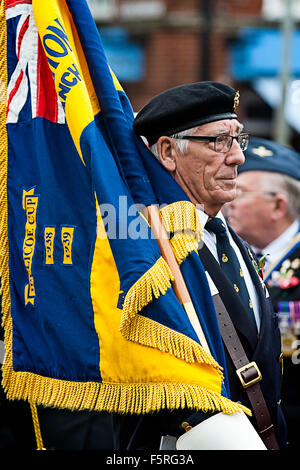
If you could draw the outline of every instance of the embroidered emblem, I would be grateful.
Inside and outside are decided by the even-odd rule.
[[[297,276],[289,275],[288,276],[289,272],[274,271],[271,276],[271,278],[268,282],[268,287],[272,288],[273,287],[279,287],[284,290],[293,287],[295,287],[300,284],[300,280]]]
[[[55,227],[45,227],[44,232],[45,255],[45,264],[48,265],[53,265],[54,263],[53,252],[54,254],[54,245],[55,231]]]
[[[25,267],[27,271],[28,277],[28,283],[25,287],[24,295],[25,297],[25,306],[29,303],[34,304],[35,295],[34,278],[32,272],[32,264],[35,247],[36,237],[37,210],[39,197],[38,195],[34,195],[35,187],[27,191],[23,190],[23,209],[25,210],[26,216],[25,235],[23,245],[23,259]]]
[[[249,299],[249,306],[252,310],[253,306],[251,299]]]
[[[226,263],[228,260],[228,258],[226,254],[224,252],[222,255],[222,262]]]
[[[298,258],[297,258],[293,260],[291,264],[291,268],[295,270],[297,270],[300,266],[300,259]]]
[[[276,286],[284,290],[287,289],[298,286],[300,282],[299,277],[295,275],[295,270],[300,266],[300,262],[299,258],[297,258],[291,262],[289,259],[284,260],[280,268],[280,271],[273,271],[271,278],[268,283],[269,288]]]
[[[286,274],[287,279],[288,278],[291,278],[294,274],[294,270],[293,269],[289,269]]]
[[[267,149],[267,148],[263,146],[259,146],[259,147],[253,149],[252,152],[257,155],[263,158],[263,157],[272,156],[273,154],[273,152],[272,151]]]
[[[233,105],[234,112],[237,112],[237,109],[239,105],[240,92],[238,91],[237,91],[234,98],[234,107]]]
[[[238,288],[237,284],[234,284],[234,290],[235,288],[236,292],[239,292],[239,288]]]
[[[61,239],[63,247],[64,254],[63,255],[63,264],[66,265],[71,265],[73,264],[72,259],[72,248],[74,232],[74,227],[66,226],[62,228],[61,235]]]
[[[291,266],[291,261],[288,259],[284,260],[284,261],[281,266],[280,271],[281,274],[285,274],[287,271]]]

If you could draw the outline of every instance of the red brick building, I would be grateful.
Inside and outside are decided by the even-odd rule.
[[[169,87],[199,80],[221,80],[231,83],[231,78],[228,74],[228,41],[235,37],[236,30],[241,23],[249,24],[260,21],[262,0],[209,0],[164,0],[164,13],[152,21],[145,17],[138,20],[127,21],[126,25],[136,41],[143,45],[145,56],[145,79],[135,83],[123,83],[134,107],[137,111],[151,96]],[[120,6],[126,0],[120,0]]]

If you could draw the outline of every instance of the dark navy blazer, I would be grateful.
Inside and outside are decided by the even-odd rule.
[[[270,296],[261,281],[253,265],[251,256],[254,257],[248,245],[229,227],[230,232],[242,255],[247,267],[258,296],[260,312],[260,319],[261,323],[259,333],[255,328],[235,291],[217,262],[206,246],[199,250],[199,255],[204,267],[208,271],[218,290],[221,298],[232,320],[250,362],[255,360],[262,374],[262,379],[260,383],[271,417],[277,431],[277,437],[282,448],[286,444],[286,432],[284,418],[279,403],[280,403],[282,376],[281,349],[281,341],[277,315],[274,313]],[[233,401],[239,401],[250,407],[248,400],[235,371],[233,364],[225,349],[230,387],[230,394]],[[254,425],[256,421],[252,420]]]

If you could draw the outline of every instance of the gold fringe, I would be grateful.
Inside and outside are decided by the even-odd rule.
[[[156,348],[163,352],[166,352],[189,363],[193,363],[195,362],[209,364],[217,369],[222,377],[223,379],[222,369],[212,356],[208,353],[197,343],[188,337],[146,317],[136,315],[129,324],[126,324],[121,331],[123,336],[127,339],[147,346]]]
[[[185,201],[179,201],[165,207],[160,210],[161,219],[165,229],[169,234],[173,234],[173,237],[170,237],[170,243],[178,264],[181,264],[188,255],[193,251],[197,251],[199,247],[199,244],[203,236],[203,231],[197,211],[196,207],[191,202]]]
[[[116,413],[144,414],[165,409],[173,410],[183,408],[201,410],[205,412],[212,411],[221,411],[226,414],[232,414],[241,410],[251,416],[251,411],[243,405],[231,401],[218,393],[197,385],[174,383],[126,383],[118,384],[114,383],[78,382],[65,381],[41,376],[32,373],[11,371],[7,395],[9,399],[21,399],[47,406],[58,408],[66,408],[72,410],[87,410],[106,411]],[[39,441],[39,447],[43,446],[42,441]]]
[[[196,362],[208,364],[217,369],[222,376],[221,368],[214,358],[201,347],[198,343],[187,336],[165,326],[153,320],[138,314],[141,310],[153,300],[153,296],[157,299],[160,295],[164,295],[169,287],[171,287],[172,273],[166,261],[161,257],[129,290],[125,298],[120,325],[120,333],[127,339],[151,347],[156,348],[163,352],[167,352],[190,363]]]
[[[2,1],[0,5],[0,79],[1,83],[0,96],[0,270],[2,305],[1,304],[2,318],[1,324],[4,329],[4,339],[6,347],[6,356],[11,357],[10,366],[6,366],[12,369],[12,321],[10,315],[10,301],[9,278],[9,256],[7,228],[7,194],[6,190],[7,174],[7,156],[8,148],[6,128],[7,79],[7,75],[6,52],[7,48],[6,39],[6,2]],[[3,376],[6,374],[3,370]]]
[[[182,232],[189,231],[194,232],[196,238],[199,243],[202,238],[203,234],[203,230],[201,224],[195,205],[188,201],[180,201],[171,204],[160,209],[160,213],[162,220],[163,225],[166,231],[170,233]]]
[[[171,270],[165,260],[161,256],[154,265],[145,273],[137,281],[129,290],[125,298],[121,323],[122,332],[126,327],[126,326],[135,316],[141,310],[152,301],[154,297],[157,298],[161,295],[164,295],[171,286],[171,282],[174,278]]]
[[[7,77],[6,54],[6,50],[7,46],[6,41],[6,2],[2,1],[0,5],[0,79],[1,83],[0,96],[0,256],[0,266],[1,288],[0,292],[2,295],[2,327],[9,316],[10,310],[9,279],[8,256],[7,216],[7,196],[6,192],[7,170],[7,151],[6,116],[7,88]]]
[[[170,242],[171,246],[177,262],[181,264],[188,255],[193,251],[198,251],[199,243],[195,234],[195,233],[186,230],[184,233],[177,232],[171,239]]]

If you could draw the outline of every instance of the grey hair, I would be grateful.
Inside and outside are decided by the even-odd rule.
[[[175,140],[175,144],[182,155],[186,154],[188,150],[188,146],[189,142],[188,140],[179,140],[183,137],[188,135],[192,135],[198,130],[198,126],[180,132],[169,136],[170,137],[177,140]],[[158,155],[157,142],[150,147],[151,151],[158,160]]]
[[[284,174],[273,172],[266,172],[269,176],[264,183],[264,190],[268,190],[271,192],[281,192],[286,195],[288,203],[287,209],[287,213],[293,220],[300,219],[300,181],[296,180],[296,179]],[[268,186],[268,188],[265,187]]]

